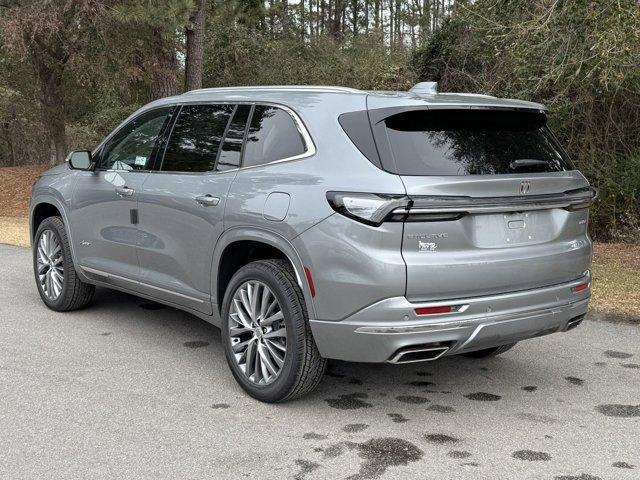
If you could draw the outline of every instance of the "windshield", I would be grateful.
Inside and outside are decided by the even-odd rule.
[[[385,119],[386,132],[399,175],[481,175],[570,171],[572,166],[546,125],[546,117],[543,113],[499,110],[417,110],[400,113]]]

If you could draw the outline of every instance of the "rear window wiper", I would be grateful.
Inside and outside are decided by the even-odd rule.
[[[513,170],[517,170],[524,167],[536,167],[547,166],[552,163],[550,160],[528,159],[518,159],[511,162],[508,166]]]

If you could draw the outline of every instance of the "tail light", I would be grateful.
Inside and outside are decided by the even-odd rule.
[[[590,282],[585,282],[572,287],[572,292],[574,293],[578,293],[587,289],[590,288]]]
[[[379,226],[385,221],[394,220],[394,210],[399,209],[405,209],[409,206],[410,200],[408,197],[401,195],[391,195],[367,193],[327,192],[327,198],[332,208],[337,212],[348,217],[371,226]],[[396,221],[402,221],[405,216],[400,216]]]
[[[451,313],[453,310],[451,306],[434,306],[430,307],[416,308],[414,312],[418,315],[429,315],[434,314]]]

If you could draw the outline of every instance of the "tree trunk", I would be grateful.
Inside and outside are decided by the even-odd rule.
[[[189,22],[185,30],[186,38],[185,77],[185,91],[202,88],[204,43],[205,32],[206,0],[197,0],[196,4],[196,8],[190,17]]]
[[[50,152],[49,165],[63,163],[68,152],[66,128],[64,111],[65,107],[63,88],[63,75],[65,60],[61,60],[49,66],[43,53],[36,47],[30,51],[32,63],[35,71],[39,89],[43,123],[49,134]]]
[[[300,0],[299,8],[300,20],[300,33],[302,42],[304,42],[306,33],[306,21],[305,4],[305,0]]]
[[[176,73],[176,61],[174,47],[175,46],[164,38],[162,29],[154,28],[152,34],[152,39],[156,52],[156,58],[152,60],[151,71],[152,78],[151,83],[151,99],[156,99],[176,95],[179,91]]]
[[[380,26],[380,1],[382,0],[375,0],[374,7],[374,26],[377,30]]]
[[[395,24],[394,5],[394,1],[396,0],[390,0],[389,3],[389,43],[391,48],[395,47],[394,46],[394,32]]]
[[[333,5],[333,11],[331,15],[332,17],[330,20],[330,34],[334,39],[339,40],[341,36],[341,20],[343,12],[343,8],[342,4],[344,0],[334,0]]]
[[[369,11],[370,9],[369,0],[365,0],[364,9],[365,7],[365,16],[364,20],[365,26],[365,33],[369,34],[369,27],[370,29],[369,20]]]

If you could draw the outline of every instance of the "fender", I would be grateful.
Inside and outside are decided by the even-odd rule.
[[[29,210],[29,228],[30,238],[32,241],[35,234],[34,217],[34,212],[37,206],[41,204],[50,204],[57,208],[62,217],[67,235],[70,240],[70,247],[74,263],[76,258],[74,248],[69,229],[68,207],[64,201],[58,198],[59,194],[56,190],[48,187],[40,188],[38,189],[46,190],[46,192],[38,193],[34,196],[31,199]]]
[[[297,282],[303,293],[308,313],[310,318],[315,318],[315,311],[309,287],[305,277],[303,264],[297,251],[291,243],[285,237],[271,230],[258,227],[248,226],[238,226],[225,231],[219,238],[215,245],[212,262],[211,279],[211,296],[214,312],[216,312],[218,303],[223,299],[217,299],[217,287],[218,271],[222,254],[227,246],[237,241],[255,241],[264,243],[278,249],[283,252],[293,266]]]

